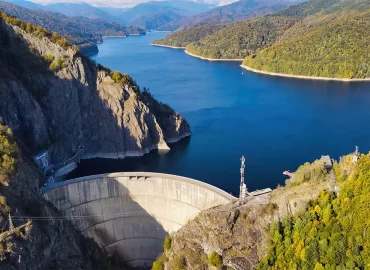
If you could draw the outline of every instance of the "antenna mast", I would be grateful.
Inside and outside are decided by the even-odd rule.
[[[241,165],[240,172],[241,176],[240,187],[240,193],[239,198],[242,199],[246,197],[247,193],[247,189],[246,185],[244,181],[245,164],[245,159],[244,154],[241,159]]]

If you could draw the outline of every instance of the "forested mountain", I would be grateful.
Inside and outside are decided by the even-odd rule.
[[[197,42],[189,44],[186,48],[189,52],[209,58],[222,59],[222,58],[231,59],[233,58],[240,59],[255,52],[259,48],[271,45],[284,33],[284,31],[294,25],[298,20],[294,18],[278,17],[263,17],[250,21],[242,22],[230,25]]]
[[[79,16],[91,19],[103,19],[112,21],[116,21],[119,19],[114,16],[106,12],[99,8],[97,8],[85,3],[58,3],[54,4],[51,4],[44,6],[41,8],[50,11],[61,13],[67,16],[72,17],[77,17]]]
[[[164,25],[171,21],[181,18],[187,17],[189,14],[181,10],[175,8],[169,7],[164,7],[166,8],[161,8],[159,11],[153,12],[146,14],[141,15],[137,15],[133,18],[130,20],[126,22],[126,17],[124,24],[127,25],[132,25],[146,29],[150,30],[159,28]]]
[[[157,40],[153,41],[153,44],[163,45],[177,47],[186,47],[190,43],[197,41],[227,26],[223,24],[205,24],[200,26],[196,26],[172,33],[161,40]]]
[[[282,0],[275,1],[271,0],[243,0],[227,5],[215,8],[211,10],[195,15],[178,20],[175,20],[161,27],[159,30],[169,30],[171,31],[197,25],[203,24],[216,23],[216,24],[223,23],[228,23],[245,20],[256,17],[264,15],[273,13],[291,4],[290,2]]]
[[[16,5],[20,5],[19,6],[31,9],[42,9],[43,6],[32,2],[31,1],[23,0],[3,0],[3,1],[11,3]]]
[[[370,77],[369,41],[366,37],[366,32],[369,27],[370,0],[313,0],[291,6],[273,15],[269,15],[248,21],[231,24],[197,41],[192,40],[187,37],[195,37],[196,27],[174,33],[162,40],[157,44],[179,44],[186,45],[186,41],[194,41],[186,47],[189,52],[206,58],[225,59],[239,59],[247,57],[243,64],[252,68],[268,72],[310,76],[345,78],[363,78]]]
[[[59,13],[37,10],[33,10],[21,7],[13,4],[0,1],[0,8],[10,15],[15,16],[25,21],[39,25],[51,31],[58,32],[73,43],[77,45],[82,45],[88,43],[98,43],[102,42],[102,36],[125,36],[131,34],[141,34],[146,33],[142,30],[134,27],[127,28],[122,26],[117,23],[99,19],[97,20],[89,19],[82,17],[68,17]]]
[[[324,16],[316,16],[308,18],[288,31],[277,43],[248,57],[244,60],[243,64],[252,68],[268,72],[308,76],[340,78],[370,78],[370,40],[367,38],[370,27],[370,10],[365,12],[347,11],[339,14],[335,13]]]
[[[121,21],[124,25],[132,25],[148,29],[154,29],[159,28],[164,25],[176,19],[188,17],[188,16],[209,10],[212,6],[211,5],[188,1],[150,1],[152,2],[143,3],[136,6],[128,10],[120,15]]]

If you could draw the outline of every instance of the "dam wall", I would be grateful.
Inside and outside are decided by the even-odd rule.
[[[219,205],[228,203],[235,197],[215,187],[193,179],[172,175],[153,173],[111,173],[80,178],[58,183],[44,190],[44,197],[60,210],[67,219],[71,221],[82,234],[95,240],[98,245],[133,266],[150,267],[152,263],[163,250],[163,241],[166,235],[179,229],[190,220],[197,216],[200,211]]]

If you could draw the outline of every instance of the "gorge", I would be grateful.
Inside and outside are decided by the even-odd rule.
[[[216,269],[228,268],[238,270],[261,269],[364,269],[370,262],[370,242],[366,235],[369,227],[370,201],[370,154],[360,154],[357,144],[363,152],[368,152],[370,131],[368,125],[370,96],[367,82],[334,82],[274,77],[249,72],[232,62],[211,63],[191,57],[178,50],[150,46],[153,40],[163,37],[165,33],[155,33],[128,39],[112,38],[99,45],[100,52],[89,59],[66,39],[57,34],[7,15],[0,10],[0,225],[0,269],[127,269],[138,266],[155,270]],[[48,162],[36,164],[32,157],[43,155],[49,152],[51,164],[62,164],[70,158],[81,163],[69,176],[70,180],[58,182]],[[273,190],[247,194],[238,199],[240,175],[244,181],[244,167],[240,168],[240,155],[247,156],[245,181],[249,190],[278,186]]]

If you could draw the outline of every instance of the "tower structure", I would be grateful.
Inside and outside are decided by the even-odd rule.
[[[246,197],[247,195],[247,188],[244,180],[245,166],[245,159],[244,154],[241,159],[241,165],[240,172],[241,176],[240,185],[240,193],[239,198],[242,199]]]

